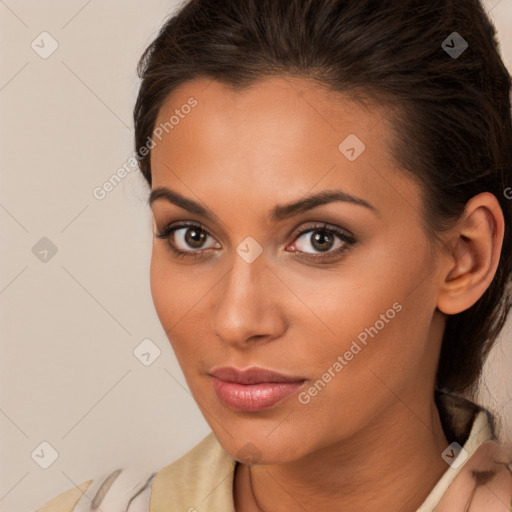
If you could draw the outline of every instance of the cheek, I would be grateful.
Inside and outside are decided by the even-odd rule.
[[[153,247],[150,269],[150,283],[151,293],[156,312],[162,324],[165,329],[170,328],[165,324],[170,324],[174,309],[172,303],[174,294],[170,293],[171,280],[169,274],[165,269],[164,262],[159,250]]]
[[[175,341],[181,339],[174,333],[180,329],[180,324],[186,323],[186,318],[181,323],[180,320],[186,313],[185,307],[190,303],[185,295],[190,292],[190,288],[183,287],[183,277],[178,277],[176,272],[166,259],[161,248],[154,248],[152,253],[150,271],[150,284],[153,303],[160,322],[175,352],[177,348]]]
[[[192,357],[199,349],[198,345],[204,336],[204,327],[205,321],[204,308],[207,300],[206,296],[211,286],[207,283],[205,278],[193,274],[193,266],[175,266],[171,264],[163,248],[153,248],[150,269],[150,286],[153,303],[160,322],[166,334],[179,361]]]
[[[189,275],[192,267],[172,265],[163,242],[158,245],[153,247],[150,269],[150,282],[151,292],[156,311],[162,323],[168,328],[178,321],[194,303],[194,297],[199,294],[200,287],[199,282],[193,275]]]
[[[436,296],[429,287],[426,254],[419,250],[406,252],[402,245],[376,245],[374,250],[369,250],[340,266],[338,271],[331,273],[316,273],[307,277],[289,274],[290,289],[302,290],[301,299],[308,309],[297,303],[295,312],[296,324],[310,333],[299,337],[306,341],[302,351],[298,349],[301,359],[315,361],[315,369],[318,374],[327,371],[340,355],[345,361],[343,371],[345,378],[360,380],[367,378],[367,372],[373,368],[380,371],[385,367],[401,365],[408,367],[416,365],[424,347]],[[368,370],[361,373],[360,368]]]
[[[337,267],[331,269],[291,268],[283,271],[283,280],[293,292],[290,296],[288,312],[294,315],[296,325],[308,325],[316,334],[315,339],[335,342],[340,339],[339,348],[343,348],[346,340],[357,335],[366,328],[374,324],[388,309],[392,309],[394,303],[401,300],[405,294],[407,276],[397,270],[396,259],[387,249],[377,247],[373,250],[365,249],[354,253]],[[388,257],[382,258],[383,252]],[[389,316],[395,314],[394,309]]]

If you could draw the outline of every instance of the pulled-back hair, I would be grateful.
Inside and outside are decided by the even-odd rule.
[[[329,90],[343,92],[352,98],[389,106],[389,119],[395,136],[392,151],[397,168],[421,184],[423,193],[421,213],[429,240],[440,241],[439,235],[459,219],[469,199],[485,190],[495,195],[504,213],[505,231],[501,257],[495,277],[479,300],[471,308],[447,318],[436,379],[436,388],[458,393],[475,393],[483,365],[504,324],[512,303],[511,275],[512,263],[512,132],[510,96],[511,78],[500,57],[495,28],[478,0],[190,0],[168,19],[140,59],[138,73],[142,81],[134,110],[135,142],[140,168],[147,183],[151,186],[151,153],[140,151],[152,135],[160,108],[170,93],[187,81],[207,77],[239,90],[267,77],[292,76],[310,79]],[[455,46],[453,32],[458,33],[469,45],[461,55],[450,55],[448,49]]]

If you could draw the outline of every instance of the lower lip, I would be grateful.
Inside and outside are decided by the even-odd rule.
[[[259,383],[247,385],[224,381],[217,378],[213,377],[213,385],[219,399],[230,408],[237,411],[248,412],[253,412],[266,409],[283,400],[298,390],[303,385],[304,381],[296,382],[273,382]]]

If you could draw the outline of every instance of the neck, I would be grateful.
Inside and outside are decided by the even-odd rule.
[[[380,512],[384,510],[399,510],[403,512],[415,512],[426,498],[436,483],[448,467],[441,457],[441,453],[449,444],[443,431],[437,408],[432,399],[420,412],[398,400],[393,406],[373,424],[369,425],[350,438],[310,454],[306,457],[286,464],[248,466],[240,464],[235,475],[234,494],[237,512],[260,512],[308,510],[328,509],[335,510],[342,508],[344,512]]]

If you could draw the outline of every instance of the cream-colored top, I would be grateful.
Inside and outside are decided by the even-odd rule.
[[[130,468],[123,468],[108,472],[62,494],[42,507],[37,512],[83,512],[97,510],[104,512],[235,512],[233,498],[233,482],[237,462],[223,449],[212,432],[182,457],[156,472],[150,473]],[[463,444],[463,449],[458,452],[459,447],[450,445],[443,453],[448,468],[416,512],[512,512],[512,468],[504,458],[504,450],[493,438],[492,425],[488,412],[465,399],[444,393],[438,396],[444,406],[443,413],[451,431]]]

